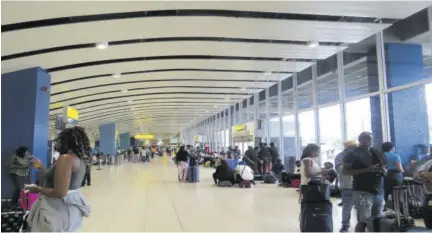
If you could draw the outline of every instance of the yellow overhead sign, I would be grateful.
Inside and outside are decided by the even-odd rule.
[[[246,125],[237,125],[234,127],[235,131],[242,131],[246,130]]]
[[[73,120],[78,121],[79,115],[78,111],[76,109],[69,106],[65,106],[66,108],[66,117]]]
[[[154,139],[154,135],[150,134],[137,134],[139,135],[135,135],[135,139]]]

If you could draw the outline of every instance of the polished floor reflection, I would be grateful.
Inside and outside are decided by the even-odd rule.
[[[92,206],[92,215],[84,221],[84,225],[81,231],[115,232],[122,231],[130,232],[145,231],[152,231],[189,232],[193,231],[210,232],[258,232],[262,231],[271,232],[299,232],[299,214],[298,193],[293,189],[279,188],[275,185],[259,184],[251,189],[229,188],[219,188],[214,186],[211,176],[213,168],[200,168],[201,182],[196,184],[181,184],[177,182],[177,172],[175,164],[158,159],[149,164],[126,164],[122,166],[106,166],[100,171],[93,167],[92,176],[92,186],[83,188],[83,192]],[[340,224],[341,208],[334,204],[334,219],[335,231],[339,230]],[[352,217],[355,218],[355,210]]]

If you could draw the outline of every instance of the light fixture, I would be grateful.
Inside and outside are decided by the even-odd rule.
[[[240,88],[241,91],[246,91],[248,89],[245,87]]]
[[[120,91],[124,93],[128,92],[128,89],[125,89],[123,90]]]
[[[213,106],[216,108],[219,106],[215,105]]]
[[[271,71],[267,71],[263,73],[265,74],[264,75],[268,76],[272,74],[272,72]]]
[[[96,43],[96,48],[102,50],[108,48],[108,43],[106,42],[98,42],[100,43]]]
[[[129,104],[132,104],[134,102],[132,101],[134,100],[131,99],[127,100],[128,105]]]
[[[121,74],[120,73],[116,73],[111,76],[114,78],[120,78]]]
[[[313,48],[314,48],[319,46],[319,42],[317,41],[311,41],[307,43],[307,46]]]

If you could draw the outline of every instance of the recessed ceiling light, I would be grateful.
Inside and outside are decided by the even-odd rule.
[[[264,72],[264,76],[265,74],[267,76],[272,74],[272,72],[271,71],[268,71]]]
[[[219,106],[215,105],[213,106],[216,108]]]
[[[308,42],[307,46],[313,48],[318,47],[319,46],[319,42],[317,41],[312,41]]]
[[[100,43],[96,43],[96,48],[100,49],[101,50],[106,49],[108,47],[108,43],[106,42],[98,42]]]
[[[115,78],[120,78],[121,74],[120,73],[116,73],[111,76]]]
[[[120,91],[124,93],[128,92],[128,89],[125,89],[123,90]]]
[[[240,88],[241,91],[246,91],[248,89],[245,87]]]
[[[131,99],[127,100],[128,105],[129,104],[132,104],[134,102],[132,101],[134,100]]]

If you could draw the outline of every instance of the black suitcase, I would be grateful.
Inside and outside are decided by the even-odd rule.
[[[332,203],[329,201],[324,201],[322,202],[316,202],[306,203],[308,202],[301,203],[300,224],[300,232],[333,232],[332,206]]]
[[[408,205],[409,195],[408,188],[405,186],[398,186],[393,189],[393,193],[394,201],[393,199],[394,210],[394,214],[387,215],[369,219],[368,222],[367,228],[369,232],[432,232],[432,230],[424,227],[416,227],[413,218],[410,217]],[[402,209],[403,213],[400,213]]]

